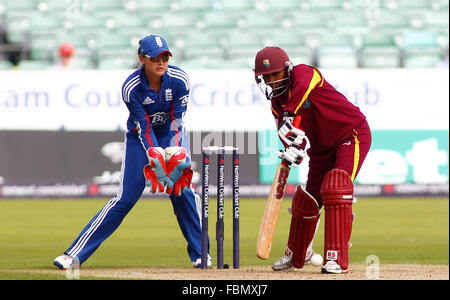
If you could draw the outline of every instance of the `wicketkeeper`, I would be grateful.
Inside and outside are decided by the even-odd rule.
[[[324,206],[325,214],[325,229],[324,260],[321,273],[348,273],[349,255],[349,242],[352,226],[353,183],[369,150],[371,143],[371,132],[365,117],[361,111],[326,81],[318,69],[304,64],[294,66],[285,51],[278,47],[266,47],[258,52],[255,59],[255,77],[258,84],[271,104],[272,112],[278,126],[278,134],[286,149],[277,154],[292,167],[298,167],[305,156],[306,136],[311,146],[306,150],[310,160],[306,187],[298,186],[292,201],[292,216],[288,241],[285,255],[273,264],[272,268],[277,271],[303,267],[313,255],[312,243],[319,220],[321,207]],[[294,127],[293,120],[298,114],[301,118],[300,126]]]
[[[201,199],[191,188],[192,175],[189,140],[184,129],[183,119],[189,100],[190,85],[187,73],[175,66],[169,65],[169,60],[172,55],[165,40],[159,35],[149,35],[139,42],[138,54],[142,67],[132,73],[125,81],[122,87],[122,98],[129,111],[125,141],[126,149],[122,163],[120,188],[118,194],[110,200],[98,214],[94,216],[68,249],[54,260],[54,264],[61,269],[68,269],[76,259],[80,264],[89,258],[105,239],[113,233],[141,196],[146,186],[153,192],[165,192],[169,195],[178,223],[187,242],[187,252],[194,267],[200,267],[201,247]],[[208,265],[211,266],[211,257],[208,256]],[[152,218],[152,211],[147,214]]]

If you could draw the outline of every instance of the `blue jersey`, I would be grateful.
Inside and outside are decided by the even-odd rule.
[[[150,88],[143,66],[131,74],[125,81],[122,87],[122,97],[130,113],[127,123],[127,129],[137,133],[143,146],[147,150],[151,147],[160,147],[165,148],[171,146],[182,146],[184,135],[183,117],[186,111],[189,98],[190,85],[187,74],[179,68],[175,66],[169,65],[167,70],[162,77],[162,82],[160,91],[158,92]]]

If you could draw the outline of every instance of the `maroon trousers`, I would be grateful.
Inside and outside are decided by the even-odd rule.
[[[371,143],[371,132],[366,120],[359,127],[354,129],[340,145],[337,145],[335,152],[326,159],[321,158],[316,160],[314,156],[310,156],[309,171],[306,186],[306,191],[310,193],[317,201],[321,208],[323,204],[323,200],[320,194],[321,185],[326,174],[333,169],[341,169],[347,171],[353,182],[356,177],[369,150]]]

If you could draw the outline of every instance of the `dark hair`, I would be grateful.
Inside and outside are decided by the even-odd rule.
[[[138,55],[141,55],[142,53],[141,54],[142,50],[141,45],[142,39],[140,40],[139,41]]]

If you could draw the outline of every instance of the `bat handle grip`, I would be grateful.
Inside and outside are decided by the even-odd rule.
[[[296,115],[293,121],[293,125],[297,128],[299,128],[301,121],[301,117],[300,115]]]

